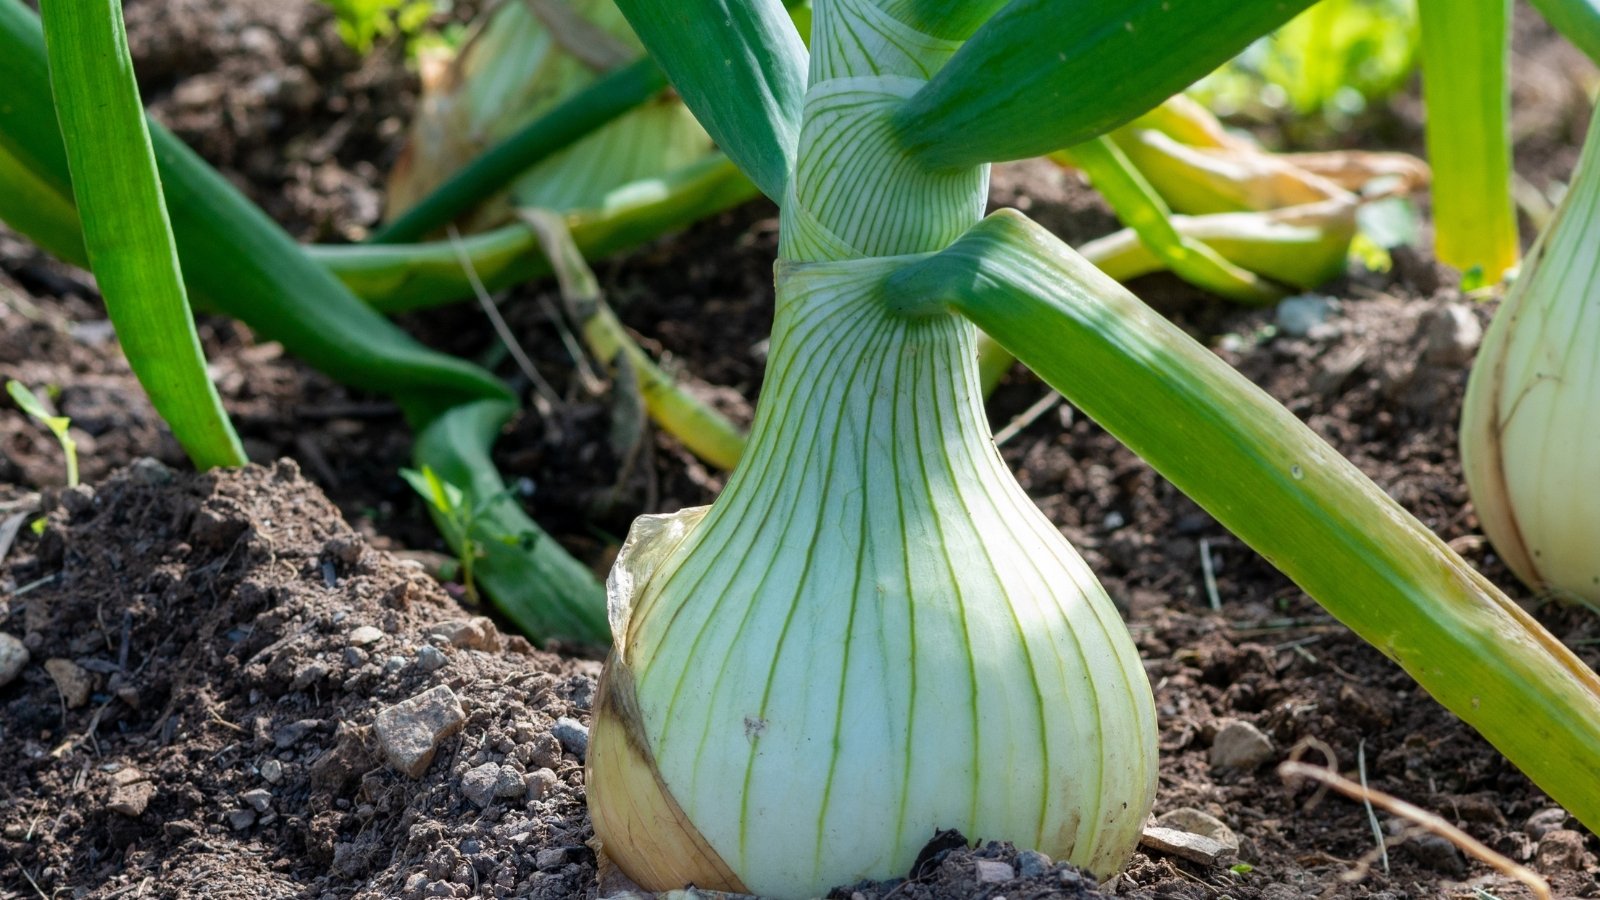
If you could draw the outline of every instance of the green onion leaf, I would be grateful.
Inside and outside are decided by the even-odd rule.
[[[735,161],[768,197],[782,204],[795,155],[809,55],[780,0],[618,0],[618,4],[651,54],[666,71],[674,87],[722,150]]]
[[[119,1],[53,0],[42,5],[50,78],[90,261],[128,362],[159,412],[198,468],[244,465],[248,461],[205,370],[205,360],[190,311],[127,44]]]
[[[1067,5],[1055,0],[1013,0],[974,34],[941,71],[902,108],[896,118],[902,142],[928,166],[950,168],[1042,155],[1095,137],[1147,110],[1236,54],[1252,40],[1276,27],[1310,4],[1310,0],[1086,0]]]
[[[1440,261],[1464,271],[1478,268],[1485,283],[1497,283],[1504,272],[1516,263],[1519,251],[1516,218],[1511,189],[1511,139],[1509,125],[1509,68],[1511,0],[1420,0],[1427,147],[1434,180],[1435,251]]]

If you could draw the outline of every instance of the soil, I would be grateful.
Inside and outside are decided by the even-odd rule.
[[[123,363],[89,275],[56,264],[0,228],[0,373],[43,387],[72,422],[87,487],[64,490],[60,449],[16,409],[0,408],[0,519],[31,523],[0,556],[0,631],[23,640],[33,660],[0,695],[0,897],[594,897],[600,893],[582,794],[583,735],[598,666],[588,656],[547,654],[493,628],[428,573],[442,545],[396,470],[408,462],[410,437],[391,403],[335,385],[231,321],[203,318],[200,332],[225,402],[258,467],[194,476]],[[1316,740],[1308,755],[1440,814],[1495,849],[1544,873],[1562,897],[1600,897],[1599,844],[1466,726],[1091,422],[1061,403],[1026,423],[1000,449],[1026,489],[1082,552],[1126,614],[1156,690],[1163,749],[1157,815],[1188,807],[1221,819],[1239,838],[1235,856],[1205,865],[1148,847],[1104,884],[1004,844],[932,851],[914,879],[839,889],[837,898],[1097,897],[1200,898],[1524,897],[1526,892],[1443,842],[1274,774],[1274,764]],[[342,46],[323,7],[301,0],[129,0],[125,10],[145,96],[157,114],[302,240],[359,239],[380,215],[381,178],[415,98],[415,80],[393,45],[362,58]],[[1472,304],[1424,253],[1402,251],[1392,272],[1354,275],[1321,291],[1340,302],[1324,326],[1298,338],[1279,328],[1273,312],[1220,304],[1167,277],[1143,279],[1132,288],[1282,401],[1593,664],[1600,660],[1600,619],[1521,589],[1481,538],[1461,481],[1455,429],[1470,347],[1438,350],[1438,308],[1463,303],[1485,323],[1493,306]],[[776,232],[774,208],[756,202],[597,268],[612,305],[668,366],[745,421],[760,387]],[[577,385],[537,283],[503,298],[506,318],[566,401],[553,417],[519,416],[496,450],[503,472],[522,483],[533,517],[600,573],[634,515],[710,501],[722,482],[665,435],[652,435],[647,463],[617,483],[617,451],[607,440],[612,398]],[[1569,176],[1588,106],[1574,84],[1596,73],[1522,9],[1517,28],[1519,173],[1542,190]],[[1090,191],[1048,166],[998,169],[992,201],[1021,208],[1074,243],[1111,231],[1116,222]],[[418,778],[400,772],[374,725],[382,711],[445,687],[460,705],[462,720]],[[479,359],[496,341],[478,312],[462,306],[403,319],[425,342]],[[1254,768],[1212,767],[1216,735],[1243,722],[1266,736],[1272,751]],[[1420,150],[1416,99],[1402,95],[1360,142]],[[1048,390],[1017,368],[990,402],[997,428],[1032,407]],[[1387,836],[1387,861],[1377,858],[1374,826]]]

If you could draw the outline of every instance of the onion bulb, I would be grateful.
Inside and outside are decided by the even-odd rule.
[[[1509,567],[1530,587],[1600,606],[1600,431],[1600,116],[1595,117],[1571,186],[1492,321],[1469,380],[1461,428],[1461,449],[1467,484],[1485,532]]]
[[[1153,800],[1156,772],[1154,709],[1150,689],[1132,640],[1109,599],[1080,557],[1022,491],[995,451],[980,398],[973,327],[949,314],[911,319],[885,309],[881,284],[904,257],[779,264],[777,310],[768,374],[746,456],[714,505],[636,522],[608,583],[614,644],[597,701],[589,755],[588,801],[603,852],[642,888],[664,890],[688,885],[790,898],[818,896],[834,885],[904,874],[937,828],[1032,847],[1105,875],[1130,855]]]

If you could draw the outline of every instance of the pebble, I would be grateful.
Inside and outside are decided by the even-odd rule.
[[[303,719],[285,725],[276,730],[273,737],[275,747],[279,749],[288,749],[298,743],[308,734],[322,724],[321,720],[313,719]]]
[[[420,778],[431,763],[440,743],[460,729],[467,717],[455,693],[447,685],[439,685],[378,713],[374,723],[374,731],[382,753],[392,767],[412,778]]]
[[[450,620],[427,626],[422,633],[430,637],[441,637],[449,644],[458,648],[480,650],[488,652],[498,652],[501,648],[499,631],[491,620],[485,617],[474,617],[469,619]]]
[[[1047,873],[1054,865],[1051,858],[1045,854],[1034,850],[1023,850],[1018,853],[1016,858],[1018,874],[1025,879],[1030,879],[1039,877]]]
[[[538,851],[535,856],[535,866],[541,870],[548,870],[558,868],[566,864],[567,860],[567,851],[563,848],[546,848]]]
[[[1160,826],[1190,833],[1214,839],[1236,853],[1239,848],[1239,839],[1230,827],[1216,817],[1197,809],[1189,807],[1181,807],[1167,812],[1157,817],[1156,824]]]
[[[418,649],[416,656],[416,666],[422,672],[427,673],[435,671],[446,665],[447,659],[444,653],[434,646],[424,645]]]
[[[1234,851],[1214,839],[1170,828],[1158,826],[1148,826],[1141,832],[1140,845],[1156,851],[1208,866],[1218,865],[1233,857]]]
[[[565,749],[581,759],[585,757],[587,751],[589,736],[587,727],[577,720],[569,717],[559,717],[551,732]]]
[[[259,771],[262,778],[270,784],[276,785],[282,782],[283,778],[283,768],[281,762],[275,759],[267,759],[259,766]]]
[[[975,879],[977,883],[982,884],[1002,883],[1012,880],[1015,876],[1015,870],[1007,863],[997,860],[985,860],[981,859],[975,861]]]
[[[1445,838],[1432,834],[1420,834],[1405,840],[1400,846],[1422,865],[1437,872],[1458,877],[1464,876],[1467,871],[1467,866],[1458,848]]]
[[[555,772],[548,768],[540,768],[526,774],[524,778],[527,799],[531,802],[535,802],[545,799],[554,791],[559,781]]]
[[[356,647],[366,646],[377,642],[384,637],[384,633],[379,629],[370,625],[363,625],[352,630],[348,636],[349,644]]]
[[[397,656],[390,656],[385,662],[382,669],[383,674],[388,675],[394,675],[401,671],[406,665],[406,661],[403,657]]]
[[[1549,832],[1563,828],[1569,816],[1563,808],[1553,807],[1532,814],[1527,820],[1524,831],[1536,841]]]
[[[111,786],[106,807],[111,811],[132,818],[140,816],[145,810],[156,791],[155,786],[141,770],[130,766],[125,766],[110,776]]]
[[[1423,358],[1429,364],[1448,367],[1464,366],[1471,361],[1483,338],[1483,328],[1474,312],[1465,304],[1451,303],[1430,309],[1422,318],[1419,327],[1423,335]]]
[[[1316,339],[1328,336],[1334,330],[1328,321],[1341,310],[1339,301],[1331,297],[1307,294],[1287,298],[1278,304],[1275,316],[1275,323],[1279,332],[1292,337],[1311,338]]]
[[[258,788],[246,791],[239,795],[239,799],[258,813],[264,813],[268,811],[271,804],[272,796],[270,792],[264,789]]]
[[[499,775],[500,766],[491,762],[469,769],[461,776],[459,785],[462,795],[480,808],[485,808],[492,804],[494,797],[494,787]]]
[[[0,688],[15,680],[30,661],[31,656],[25,644],[19,639],[9,634],[0,632]]]
[[[1276,753],[1268,737],[1252,724],[1241,721],[1231,721],[1222,727],[1214,738],[1210,753],[1210,763],[1214,768],[1225,769],[1252,770],[1272,759]]]
[[[253,810],[246,808],[237,808],[228,811],[224,817],[229,827],[236,831],[240,831],[249,828],[257,822],[257,813]]]
[[[1583,871],[1593,863],[1585,848],[1583,834],[1577,831],[1565,829],[1558,829],[1547,832],[1539,841],[1535,856],[1535,865],[1538,870],[1546,872],[1563,871]]]
[[[59,658],[51,658],[44,663],[44,667],[54,682],[68,708],[77,708],[87,704],[94,683],[88,672],[70,660]]]

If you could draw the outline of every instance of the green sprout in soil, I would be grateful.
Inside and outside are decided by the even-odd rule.
[[[69,433],[70,421],[69,417],[52,414],[29,388],[17,380],[9,379],[6,384],[7,391],[17,406],[52,432],[62,447],[67,473],[66,484],[72,487],[79,485],[79,476],[76,443]]]

